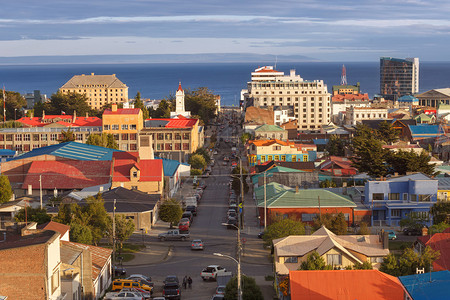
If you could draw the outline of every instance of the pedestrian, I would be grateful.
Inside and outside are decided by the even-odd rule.
[[[186,289],[187,285],[187,277],[186,275],[183,279],[182,285],[183,283],[183,288]]]
[[[187,279],[188,283],[188,285],[191,290],[192,286],[192,279],[189,275],[188,281]]]

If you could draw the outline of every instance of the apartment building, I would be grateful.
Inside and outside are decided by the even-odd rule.
[[[359,107],[354,107],[352,106],[346,109],[345,123],[348,125],[355,125],[363,120],[364,120],[387,119],[388,115],[388,109],[386,108]]]
[[[263,107],[284,106],[294,106],[294,115],[298,122],[297,129],[301,131],[319,131],[321,126],[329,123],[331,118],[330,95],[327,90],[327,87],[322,80],[307,81],[295,74],[295,70],[291,70],[289,75],[284,75],[284,72],[277,71],[271,66],[267,66],[256,69],[252,74],[252,81],[247,84],[247,92],[243,93],[245,100],[247,106]]]
[[[108,75],[96,75],[92,72],[91,75],[75,75],[58,90],[64,94],[73,93],[85,94],[88,99],[88,103],[92,109],[100,109],[105,105],[115,103],[123,103],[128,101],[128,87],[116,77],[116,74]]]
[[[118,109],[117,104],[113,104],[111,109],[104,110],[102,117],[103,132],[113,134],[115,139],[118,144],[120,150],[127,151],[134,151],[138,150],[138,143],[137,139],[138,133],[143,127],[143,114],[141,109],[137,108],[128,108]]]
[[[380,57],[380,94],[386,99],[395,101],[400,97],[406,95],[411,95],[419,92],[419,58],[410,58],[402,59],[387,57]]]

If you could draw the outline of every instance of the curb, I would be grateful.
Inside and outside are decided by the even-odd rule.
[[[169,246],[167,250],[167,251],[162,259],[155,262],[155,261],[147,263],[135,264],[133,262],[136,258],[136,255],[135,256],[135,258],[130,261],[130,263],[125,263],[121,265],[126,266],[134,267],[137,266],[153,265],[158,264],[162,262],[167,260],[172,254],[172,246]],[[136,252],[135,254],[139,255],[148,255],[142,252]]]

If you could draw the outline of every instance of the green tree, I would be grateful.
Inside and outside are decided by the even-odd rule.
[[[381,264],[379,269],[380,271],[391,275],[396,277],[401,276],[401,274],[398,263],[397,257],[392,253],[389,254],[389,255],[384,258],[382,263]]]
[[[170,118],[170,113],[173,109],[173,105],[170,99],[163,99],[159,104],[157,109],[153,111],[152,107],[149,111],[149,116],[152,118]]]
[[[376,133],[377,137],[386,143],[388,144],[397,142],[399,138],[399,136],[398,131],[393,128],[392,123],[386,121],[382,121],[384,122],[381,122],[377,131]]]
[[[27,105],[26,101],[24,97],[20,95],[20,93],[12,91],[5,91],[6,103],[5,101],[6,116],[6,120],[15,120],[20,118],[23,117],[23,111],[22,109]],[[0,103],[2,108],[1,111],[1,117],[2,115],[1,121],[3,121],[3,93],[0,93],[1,98],[2,100]]]
[[[123,248],[123,244],[133,233],[135,229],[135,227],[134,223],[132,219],[128,219],[123,215],[116,215],[115,218],[115,235],[116,239],[119,243],[119,245],[121,249]],[[108,228],[108,234],[112,241],[113,224],[114,223],[110,222]]]
[[[60,143],[71,142],[75,141],[75,135],[73,131],[69,128],[67,131],[63,130],[61,132],[61,137],[59,141]]]
[[[89,217],[87,225],[90,227],[92,234],[94,244],[97,245],[101,238],[103,238],[109,226],[111,220],[104,206],[104,200],[99,192],[95,197],[93,196],[86,198],[87,205],[82,208],[83,212]]]
[[[11,198],[13,194],[12,188],[9,180],[7,176],[5,175],[0,175],[0,204],[6,202],[10,201]]]
[[[183,212],[182,208],[180,204],[177,200],[171,198],[163,202],[159,208],[159,219],[165,222],[169,222],[170,224],[170,228],[172,228],[174,223],[178,223],[180,220],[182,216]]]
[[[59,206],[58,210],[58,214],[52,219],[56,222],[57,222],[68,225],[72,222],[72,220],[76,214],[80,207],[77,203],[64,203]]]
[[[202,170],[198,169],[195,169],[191,168],[190,174],[191,176],[195,176],[202,175]]]
[[[256,283],[255,279],[242,274],[241,278],[242,300],[264,300],[262,292],[260,288]],[[237,280],[237,276],[234,276],[227,284],[225,290],[225,299],[230,300],[238,300]]]
[[[415,274],[416,270],[416,269],[419,265],[419,257],[417,253],[411,248],[406,248],[403,253],[398,260],[399,267],[401,276],[413,274]]]
[[[293,235],[305,235],[305,227],[303,223],[299,221],[297,221],[290,219],[283,219],[273,223],[267,227],[263,234],[263,238],[265,245],[272,245],[272,240]]]
[[[203,170],[206,166],[207,164],[203,156],[199,154],[194,154],[189,158],[188,162],[191,166],[191,167],[195,169],[199,169]]]
[[[341,212],[337,214],[323,214],[320,216],[314,219],[314,226],[316,229],[321,228],[319,227],[324,226],[331,231],[337,235],[343,235],[347,234],[348,225],[346,220],[345,219],[345,215]]]
[[[424,268],[426,273],[430,271],[430,267],[435,260],[439,258],[440,254],[439,251],[435,251],[427,246],[421,255],[417,254],[412,248],[407,248],[403,251],[402,255],[398,258],[392,253],[385,257],[383,262],[380,267],[380,271],[397,277],[400,276],[411,275],[416,273],[416,268]]]
[[[322,188],[336,187],[337,185],[335,181],[330,179],[331,180],[328,179],[321,181],[320,180],[319,187]]]
[[[431,268],[433,262],[440,258],[440,251],[436,251],[431,248],[432,247],[427,246],[419,257],[419,261],[418,264],[420,268],[424,268],[426,272],[430,272],[430,266]],[[412,274],[416,274],[414,269]]]
[[[389,152],[386,156],[386,160],[392,169],[391,173],[395,172],[401,175],[404,175],[408,172],[421,172],[430,176],[436,175],[435,170],[435,164],[430,164],[431,157],[424,151],[418,154],[411,150],[410,152],[403,151],[393,152]]]
[[[324,259],[315,251],[312,252],[312,253],[308,255],[306,260],[302,262],[299,268],[299,270],[332,270],[334,266],[328,265],[326,264]]]
[[[21,128],[23,127],[23,123],[19,122],[16,122],[11,120],[9,121],[8,121],[0,123],[0,128]]]
[[[199,148],[192,154],[197,154],[202,155],[205,160],[206,164],[209,164],[211,160],[211,158],[207,149],[203,148]]]
[[[78,223],[72,223],[70,226],[70,233],[69,233],[71,241],[83,244],[91,245],[93,240],[93,238],[92,233],[90,228]]]
[[[433,204],[433,205],[430,210],[430,212],[433,216],[433,222],[434,224],[438,224],[444,222],[448,224],[450,220],[449,218],[450,214],[450,202],[444,201],[440,201]]]
[[[141,93],[138,91],[135,97],[134,106],[135,108],[139,108],[142,110],[143,114],[143,118],[144,120],[148,119],[150,115],[148,110],[144,105],[143,101],[141,99]]]
[[[28,223],[29,222],[35,222],[40,225],[48,222],[51,221],[51,216],[47,214],[47,213],[46,209],[34,208],[27,206],[26,209],[27,215],[25,218],[25,208],[20,209],[18,213],[15,216],[15,221],[18,222],[25,222],[27,218]]]
[[[370,233],[370,229],[369,231],[368,224],[365,222],[361,222],[359,226],[360,227],[359,230],[358,234],[363,235],[369,235]]]
[[[52,95],[49,101],[39,105],[35,105],[34,109],[35,113],[35,116],[42,116],[44,109],[46,114],[51,114],[58,115],[64,112],[69,115],[73,115],[75,110],[78,116],[79,115],[83,116],[87,114],[91,115],[95,115],[97,112],[92,110],[88,103],[88,99],[86,95],[73,92],[67,94],[59,92]]]
[[[424,227],[427,221],[427,219],[425,218],[419,217],[415,215],[411,214],[410,213],[407,217],[400,220],[399,225],[403,228],[407,227],[411,228],[415,228],[419,230]]]
[[[114,138],[114,135],[110,133],[102,133],[101,135],[97,134],[90,134],[87,139],[86,144],[104,147],[114,149],[118,149],[118,145]]]
[[[372,264],[368,261],[364,261],[362,264],[358,263],[356,263],[353,267],[354,270],[372,270],[373,268]]]
[[[338,156],[344,156],[345,154],[345,149],[347,145],[347,142],[339,137],[338,135],[331,135],[326,146],[325,145],[325,149],[329,155]]]
[[[209,124],[211,119],[215,117],[216,106],[216,102],[215,100],[217,96],[212,93],[208,88],[204,87],[200,87],[195,90],[189,90],[189,89],[185,91],[185,106],[187,111],[190,111],[192,116],[198,116],[203,124]]]
[[[440,233],[441,233],[445,230],[450,227],[450,224],[449,224],[445,222],[440,222],[442,223],[435,224],[431,226],[429,230],[429,234]]]
[[[246,132],[245,132],[241,135],[240,139],[242,144],[245,145],[252,137],[252,135],[250,133]]]

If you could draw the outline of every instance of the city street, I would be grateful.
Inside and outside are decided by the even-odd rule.
[[[201,179],[208,185],[198,206],[198,213],[194,220],[190,229],[190,239],[201,239],[204,243],[205,249],[201,251],[191,251],[189,241],[168,241],[160,242],[156,237],[158,233],[163,232],[169,229],[167,223],[159,221],[147,238],[146,243],[151,255],[152,245],[160,246],[165,245],[169,250],[169,255],[163,261],[156,263],[147,263],[143,262],[138,265],[126,265],[127,274],[142,274],[151,276],[155,285],[155,295],[161,295],[163,280],[168,275],[177,275],[180,280],[185,276],[189,276],[193,279],[192,290],[182,290],[182,299],[210,299],[216,289],[216,282],[205,282],[200,278],[200,273],[204,267],[213,264],[219,264],[236,275],[237,264],[231,259],[212,255],[217,252],[237,258],[237,230],[227,228],[220,223],[226,222],[226,213],[228,209],[228,202],[231,162],[225,166],[222,165],[224,155],[231,156],[231,142],[226,144],[225,139],[230,139],[232,135],[232,129],[227,125],[218,136],[218,142],[221,137],[225,140],[220,143],[218,154],[214,156],[216,162],[209,177]],[[244,216],[244,228],[241,232],[241,238],[243,242],[242,273],[255,278],[262,289],[266,299],[272,299],[272,282],[263,280],[266,275],[272,275],[272,266],[268,257],[269,251],[263,249],[261,240],[256,237],[260,229],[257,225],[254,204],[253,209],[249,209]],[[189,194],[192,187],[192,178],[182,186],[182,194]],[[252,202],[252,195],[248,193],[244,202],[246,206]],[[252,258],[252,254],[259,256]]]

